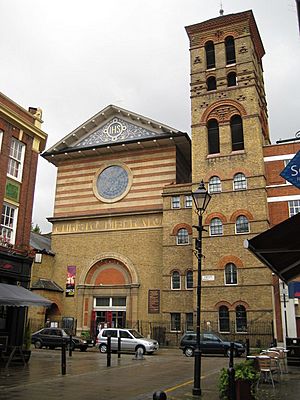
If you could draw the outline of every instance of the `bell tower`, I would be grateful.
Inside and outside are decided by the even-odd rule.
[[[254,258],[243,246],[243,241],[265,230],[269,227],[263,152],[263,146],[269,143],[269,137],[267,107],[263,77],[262,58],[265,52],[252,11],[251,10],[234,14],[224,15],[185,28],[190,42],[190,50],[192,138],[192,178],[194,191],[202,178],[212,197],[203,219],[206,230],[203,235],[202,282],[202,322],[221,332],[246,332],[253,321],[272,321],[272,300],[271,277],[269,270]],[[194,259],[194,270],[196,275],[198,261]]]

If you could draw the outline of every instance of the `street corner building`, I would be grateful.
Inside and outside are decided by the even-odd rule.
[[[57,288],[55,310],[48,314],[50,321],[69,321],[78,332],[87,331],[94,335],[101,326],[127,326],[141,330],[145,334],[150,334],[164,344],[177,344],[179,332],[195,329],[196,303],[197,259],[194,254],[197,216],[193,210],[192,193],[203,179],[212,199],[203,217],[205,230],[203,237],[201,329],[217,331],[242,340],[249,335],[253,345],[264,339],[268,345],[274,335],[273,320],[274,307],[273,300],[274,291],[271,271],[243,246],[243,242],[268,229],[270,224],[267,194],[264,149],[270,145],[267,108],[263,79],[262,58],[265,52],[252,11],[246,11],[237,14],[225,15],[187,27],[190,51],[191,136],[152,119],[113,105],[108,106],[92,117],[45,152],[43,156],[57,167],[57,178],[54,214],[49,220],[53,225],[51,248],[54,256],[47,268],[48,276],[63,292]]]
[[[44,308],[50,305],[50,301],[28,290],[30,287],[31,271],[34,255],[31,250],[30,241],[31,222],[38,156],[45,148],[47,137],[46,133],[41,130],[42,118],[41,109],[31,107],[27,111],[0,92],[0,202],[1,208],[0,231],[0,349],[3,357],[17,347],[22,347],[28,306],[37,306],[41,316],[45,314]]]

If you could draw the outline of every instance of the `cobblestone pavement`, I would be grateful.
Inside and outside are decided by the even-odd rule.
[[[29,364],[25,367],[15,364],[7,370],[0,368],[0,400],[49,400],[61,398],[67,400],[109,400],[151,400],[155,391],[161,390],[166,392],[168,400],[184,400],[197,399],[192,396],[194,359],[185,357],[178,349],[160,349],[158,354],[151,356],[145,356],[143,360],[136,360],[132,354],[123,354],[119,360],[113,353],[111,367],[106,367],[106,356],[93,349],[89,349],[86,353],[75,351],[72,357],[67,356],[66,376],[61,375],[61,355],[60,350],[37,350],[33,349]],[[281,383],[276,385],[275,391],[268,383],[260,385],[258,395],[259,400],[270,399],[281,399],[298,400],[300,391],[300,368],[290,368],[290,373],[284,376]],[[202,373],[201,384],[203,400],[219,400],[217,384],[220,368],[228,366],[228,359],[224,357],[202,357]]]

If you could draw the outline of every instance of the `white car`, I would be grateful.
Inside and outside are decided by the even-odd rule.
[[[100,353],[107,353],[107,337],[110,336],[111,338],[111,350],[114,351],[118,350],[118,338],[121,338],[121,351],[128,352],[137,352],[140,348],[143,354],[151,354],[159,349],[159,343],[155,340],[148,338],[143,337],[140,333],[135,330],[131,329],[105,328],[101,329],[97,337],[97,344],[99,348]]]

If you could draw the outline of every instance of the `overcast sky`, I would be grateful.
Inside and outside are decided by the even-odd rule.
[[[0,91],[25,108],[31,107],[42,107],[44,121],[42,128],[48,135],[47,149],[82,123],[108,105],[114,104],[143,115],[185,132],[190,132],[189,65],[189,42],[184,27],[219,16],[220,0],[25,0],[0,0],[1,32],[0,42],[1,58]],[[295,0],[222,0],[225,14],[234,13],[252,9],[255,17],[266,52],[263,61],[272,143],[280,139],[293,137],[300,128],[300,41]],[[39,225],[44,233],[51,231],[52,225],[45,219],[53,214],[56,168],[40,156],[34,206],[33,223]]]

